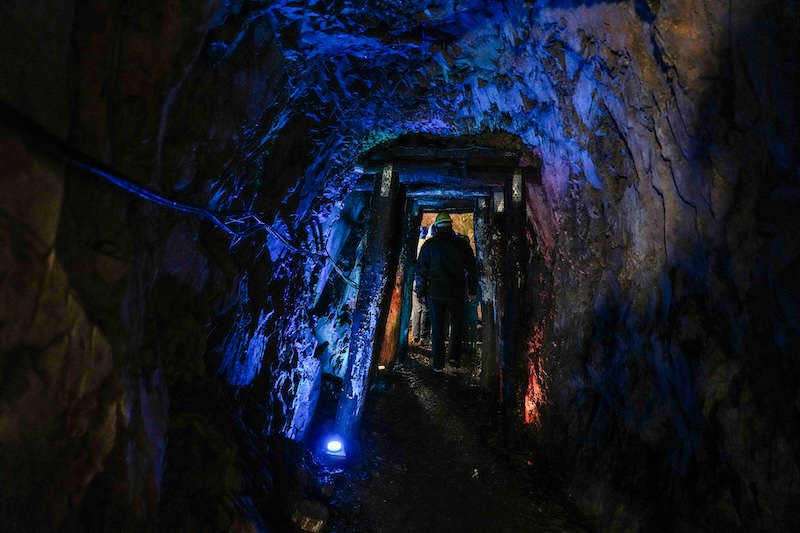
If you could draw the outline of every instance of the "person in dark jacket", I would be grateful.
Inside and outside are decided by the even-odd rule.
[[[418,298],[428,302],[428,311],[431,324],[431,338],[434,370],[441,371],[444,367],[444,345],[449,315],[451,331],[448,361],[456,367],[460,361],[465,324],[464,307],[465,295],[471,302],[475,297],[477,290],[477,277],[475,257],[468,241],[462,238],[453,231],[451,217],[446,213],[439,213],[435,220],[436,234],[425,242],[419,253],[416,270],[416,287]]]
[[[412,302],[411,321],[412,344],[416,345],[429,343],[430,337],[430,325],[428,317],[427,302],[418,298],[418,292],[415,285]],[[426,240],[429,236],[429,232],[427,227],[421,225],[417,255]]]

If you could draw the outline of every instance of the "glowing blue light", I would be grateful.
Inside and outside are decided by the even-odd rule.
[[[346,457],[344,445],[344,440],[338,435],[328,435],[323,442],[324,444],[323,450],[326,455],[333,458],[342,459]]]

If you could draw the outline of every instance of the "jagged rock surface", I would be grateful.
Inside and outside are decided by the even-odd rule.
[[[542,161],[542,179],[527,188],[529,259],[525,289],[531,318],[519,371],[518,405],[534,410],[536,423],[516,428],[520,441],[555,449],[584,510],[603,526],[628,531],[667,521],[676,529],[700,527],[783,530],[797,525],[798,471],[798,268],[798,11],[791,1],[737,3],[690,0],[487,2],[283,2],[167,3],[145,9],[127,2],[12,2],[2,8],[0,97],[67,142],[139,182],[195,205],[263,211],[276,229],[304,248],[318,251],[331,234],[351,269],[358,240],[341,229],[356,156],[374,145],[407,133],[458,135],[500,130],[515,136]],[[83,498],[107,498],[139,520],[155,523],[160,513],[190,505],[183,475],[215,456],[214,475],[226,479],[222,487],[192,479],[191,486],[220,529],[245,519],[225,498],[246,491],[241,457],[262,431],[301,437],[309,421],[321,369],[319,346],[335,346],[340,329],[318,327],[342,319],[353,292],[315,258],[293,253],[267,234],[234,244],[214,226],[137,200],[22,144],[13,131],[2,136],[2,170],[2,361],[2,464],[29,471],[28,479],[67,480],[47,519],[58,525],[80,520]],[[31,456],[27,442],[66,442]],[[11,490],[23,499],[41,497],[33,485]],[[245,384],[254,390],[238,405],[229,396]],[[198,450],[190,458],[173,448],[180,439]],[[240,409],[241,424],[224,422]]]

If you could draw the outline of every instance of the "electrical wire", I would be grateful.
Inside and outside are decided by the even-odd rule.
[[[21,133],[26,141],[51,154],[60,160],[97,176],[125,191],[150,202],[177,211],[191,214],[210,221],[232,237],[234,245],[243,239],[250,237],[259,231],[264,231],[277,239],[285,248],[293,253],[311,258],[320,266],[329,261],[334,270],[351,286],[357,288],[358,284],[348,277],[345,271],[330,255],[326,249],[324,253],[305,250],[292,243],[289,239],[263,220],[263,214],[251,212],[217,212],[204,207],[179,202],[153,190],[139,185],[70,146],[15,109],[4,102],[0,102],[0,116],[5,126]]]

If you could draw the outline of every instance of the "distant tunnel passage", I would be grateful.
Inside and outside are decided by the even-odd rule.
[[[482,339],[477,340],[477,318],[472,317],[470,345],[474,352],[480,343],[478,370],[480,381],[502,405],[508,426],[524,422],[519,416],[527,387],[527,365],[522,354],[522,330],[527,326],[520,322],[521,292],[524,288],[526,258],[521,255],[533,234],[525,228],[526,180],[538,181],[536,158],[519,149],[513,151],[514,140],[500,136],[501,149],[490,146],[499,139],[488,135],[485,146],[481,145],[482,137],[470,138],[470,145],[460,138],[439,138],[428,136],[410,136],[376,147],[362,157],[361,170],[381,169],[372,176],[372,187],[361,185],[357,190],[372,195],[365,221],[366,232],[361,245],[361,284],[355,299],[349,352],[342,376],[344,384],[336,419],[343,432],[350,433],[360,416],[369,377],[377,367],[389,367],[407,356],[411,314],[414,306],[413,284],[416,255],[419,245],[419,228],[439,211],[464,214],[458,220],[478,258],[480,277],[479,304],[470,314],[480,316]]]

